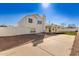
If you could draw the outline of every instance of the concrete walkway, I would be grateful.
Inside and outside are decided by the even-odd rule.
[[[65,56],[66,54],[66,56],[70,55],[72,47],[75,37],[76,36],[62,35],[55,35],[57,36],[52,36],[44,39],[44,42],[40,44],[37,45],[39,46],[35,46],[35,47],[31,45],[34,45],[30,42],[29,44],[25,44],[11,49],[4,51],[0,52],[0,55],[15,56],[62,56],[60,55]]]
[[[72,50],[70,55],[73,56],[79,56],[79,32],[78,32],[75,38]]]

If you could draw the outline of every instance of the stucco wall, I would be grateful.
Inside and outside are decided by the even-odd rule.
[[[42,20],[41,16],[38,16],[36,14],[37,18],[36,18],[31,15],[29,16],[27,16],[23,18],[18,22],[18,26],[21,27],[25,27],[30,29],[33,28],[35,29],[36,33],[45,32],[45,18],[43,19]],[[29,23],[28,21],[28,17],[29,18],[33,19],[33,23]],[[42,24],[37,24],[38,19],[39,20],[42,21]],[[43,15],[42,17],[44,17]]]
[[[72,31],[73,32],[77,30],[77,28],[66,28],[61,31],[68,31],[66,32]]]
[[[43,15],[42,17],[37,15],[34,15],[38,17],[37,18],[32,16],[31,14],[30,16],[26,16],[20,20],[17,24],[17,26],[12,26],[4,27],[0,27],[0,36],[11,36],[16,35],[29,34],[33,34],[31,33],[32,29],[35,29],[35,33],[38,33],[46,31],[45,30],[45,17]],[[33,23],[29,23],[28,21],[28,17],[29,18],[33,19]],[[40,20],[42,21],[42,24],[37,24],[37,21]]]
[[[30,32],[28,28],[24,28],[16,27],[0,27],[0,36],[11,36],[16,35],[27,34],[31,34],[28,32]]]

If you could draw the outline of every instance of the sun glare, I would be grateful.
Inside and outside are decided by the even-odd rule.
[[[50,3],[42,3],[43,8],[48,8],[49,4]]]

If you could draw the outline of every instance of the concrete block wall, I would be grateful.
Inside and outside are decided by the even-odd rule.
[[[0,36],[12,36],[25,34],[28,33],[26,34],[30,34],[30,32],[28,28],[24,28],[16,27],[0,27]]]

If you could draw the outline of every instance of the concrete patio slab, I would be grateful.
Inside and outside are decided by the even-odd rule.
[[[0,52],[0,55],[15,56],[52,56],[50,55],[55,56],[69,56],[70,55],[72,46],[75,39],[75,36],[63,35],[58,35],[54,36],[51,36],[47,38],[45,38],[43,43],[39,44],[37,45],[39,46],[35,46],[35,47],[31,45],[34,45],[30,42],[29,44],[25,44],[11,49],[4,51]]]
[[[76,36],[63,35],[59,35],[51,37],[50,37],[43,41],[45,42],[41,44],[38,46],[46,50],[52,54],[56,56],[61,56],[59,55],[63,56],[67,55],[66,56],[70,55],[72,47],[75,37]]]

